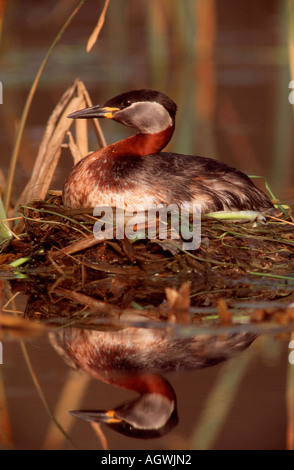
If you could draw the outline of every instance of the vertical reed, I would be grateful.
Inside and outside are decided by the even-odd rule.
[[[4,202],[4,209],[7,214],[10,202],[10,200],[14,176],[23,132],[29,111],[30,107],[43,71],[57,43],[58,43],[67,27],[68,27],[74,17],[78,12],[86,0],[81,0],[77,6],[71,14],[63,25],[60,30],[49,49],[42,63],[34,80],[26,101],[20,121],[12,154],[11,158],[10,165],[7,182],[7,188],[5,197]]]

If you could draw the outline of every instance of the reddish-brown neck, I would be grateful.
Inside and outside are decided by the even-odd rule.
[[[158,133],[154,134],[147,134],[139,133],[135,135],[110,145],[107,148],[108,152],[113,152],[115,156],[131,155],[138,156],[142,156],[146,155],[155,154],[161,151],[169,142],[174,131],[174,126],[169,126],[168,128]]]
[[[107,379],[101,379],[112,385],[122,388],[135,391],[141,394],[154,393],[162,395],[168,398],[172,401],[176,398],[173,390],[169,382],[159,375],[154,373],[139,373],[135,374],[129,373],[120,373],[116,371],[113,371],[108,374]]]

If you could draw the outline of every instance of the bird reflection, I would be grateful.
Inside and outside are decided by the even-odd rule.
[[[160,376],[155,374],[120,374],[116,374],[116,385],[134,390],[140,393],[138,398],[123,404],[112,410],[103,411],[93,410],[70,411],[72,415],[78,418],[99,423],[104,423],[113,429],[127,436],[141,438],[150,438],[159,437],[166,433],[178,423],[178,418],[175,393],[169,382],[164,379]]]
[[[70,411],[73,416],[97,423],[102,423],[123,434],[134,437],[143,438],[149,438],[158,437],[170,431],[178,422],[177,406],[175,393],[171,385],[162,375],[167,372],[185,370],[190,370],[212,366],[228,359],[233,355],[247,348],[257,336],[247,332],[222,333],[217,335],[199,334],[193,337],[176,337],[168,329],[127,327],[117,331],[103,331],[73,328],[63,328],[58,334],[52,333],[50,339],[53,346],[66,362],[77,368],[81,369],[95,378],[112,385],[137,392],[139,397],[110,410],[82,410]]]

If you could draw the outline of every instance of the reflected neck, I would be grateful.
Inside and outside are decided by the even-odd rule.
[[[106,382],[112,385],[122,388],[135,391],[140,394],[149,394],[147,393],[158,394],[167,397],[171,401],[175,401],[175,394],[173,389],[167,380],[160,375],[155,373],[138,373],[134,374],[130,373],[122,373],[114,371],[108,375]]]

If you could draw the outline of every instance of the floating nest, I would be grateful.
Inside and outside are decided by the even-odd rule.
[[[19,208],[24,224],[23,234],[10,240],[2,250],[0,257],[0,267],[16,278],[13,282],[17,289],[28,293],[33,301],[34,316],[37,311],[40,318],[57,315],[62,311],[69,313],[75,312],[77,303],[103,312],[110,311],[116,312],[131,308],[162,312],[172,290],[180,291],[183,286],[188,286],[181,303],[189,298],[189,307],[215,307],[223,299],[229,308],[238,302],[255,301],[276,301],[289,303],[294,301],[293,261],[294,225],[286,214],[268,219],[266,223],[252,223],[228,222],[204,218],[201,222],[201,246],[195,251],[184,251],[176,240],[141,239],[131,241],[127,239],[97,240],[93,235],[93,225],[97,220],[90,210],[72,210],[62,205],[60,196],[51,196],[46,200],[33,202]]]
[[[150,316],[171,318],[175,312],[179,321],[187,321],[187,316],[191,309],[219,308],[220,302],[225,302],[226,307],[220,309],[226,319],[226,309],[239,302],[254,301],[278,301],[288,305],[294,302],[293,260],[294,232],[294,219],[283,210],[274,217],[268,218],[266,223],[247,222],[243,223],[204,218],[201,222],[201,245],[196,251],[183,251],[181,240],[140,239],[136,240],[122,239],[97,240],[93,234],[93,227],[97,220],[91,210],[71,210],[62,205],[60,194],[48,191],[63,148],[67,146],[76,164],[87,152],[88,144],[85,122],[75,121],[76,141],[71,133],[72,120],[67,119],[68,114],[79,108],[93,105],[88,93],[81,80],[76,80],[64,94],[50,116],[39,150],[31,177],[14,206],[19,208],[20,220],[15,224],[15,210],[11,209],[10,229],[14,235],[10,240],[2,243],[0,254],[0,273],[9,279],[13,288],[28,295],[27,314],[41,319],[86,312],[91,309],[96,313],[117,315],[129,308],[143,312]],[[100,146],[104,146],[105,142],[99,123],[94,121],[95,131]],[[26,205],[27,200],[34,201]]]

